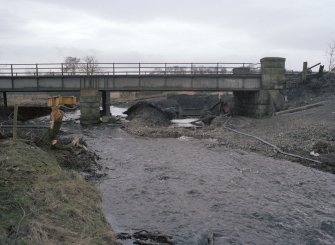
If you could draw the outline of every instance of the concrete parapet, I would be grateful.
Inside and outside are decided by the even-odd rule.
[[[96,124],[100,122],[100,101],[101,97],[99,91],[95,89],[82,89],[80,92],[80,107],[81,115],[80,120],[81,124],[86,125]]]

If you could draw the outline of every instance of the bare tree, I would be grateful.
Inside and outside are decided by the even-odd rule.
[[[224,74],[228,72],[226,67],[221,67],[219,72],[220,74]]]
[[[81,68],[82,72],[88,75],[92,75],[97,73],[101,71],[101,68],[98,67],[98,61],[96,57],[94,56],[86,56],[83,58],[84,64],[81,64]]]
[[[157,67],[156,67],[149,73],[152,74],[164,74],[164,72],[163,68]]]
[[[71,75],[75,75],[77,70],[79,69],[80,58],[69,56],[67,58],[66,56],[64,63],[63,72],[68,74]]]
[[[176,65],[177,66],[171,66],[166,68],[166,72],[169,74],[186,74],[187,70],[186,72],[186,67],[184,67]]]
[[[197,66],[192,66],[192,74],[223,74],[227,72],[226,68],[224,67],[220,67],[219,65],[211,66],[207,66],[199,65]]]
[[[333,42],[329,43],[327,53],[328,62],[329,62],[328,70],[331,71],[335,68],[335,41],[331,41]]]

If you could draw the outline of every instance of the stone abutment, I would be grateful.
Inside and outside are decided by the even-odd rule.
[[[285,58],[277,57],[266,57],[261,59],[261,72],[262,76],[261,85],[261,90],[257,91],[234,91],[234,108],[236,114],[241,115],[259,118],[273,115],[274,113],[282,108],[284,104],[284,98],[280,92],[283,87],[282,83],[285,79]]]

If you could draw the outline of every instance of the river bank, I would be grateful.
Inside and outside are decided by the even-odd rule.
[[[215,139],[216,143],[212,147],[227,147],[260,153],[266,156],[293,161],[311,167],[328,172],[335,173],[335,101],[334,96],[322,99],[309,100],[309,103],[320,102],[322,106],[292,113],[283,114],[267,118],[261,119],[250,118],[238,116],[229,117],[223,116],[214,118],[211,125],[199,127],[177,127],[173,126],[165,127],[146,127],[143,123],[139,124],[134,123],[126,124],[124,129],[130,134],[147,137],[171,137],[176,138],[184,136],[200,139]],[[286,152],[309,158],[321,163],[305,160],[281,154],[275,149],[254,138],[234,132],[228,129],[232,129],[244,133],[250,134],[270,142]]]
[[[78,166],[73,166],[75,157],[68,159],[70,166],[66,166],[64,162],[60,163],[56,160],[62,153],[51,154],[43,150],[31,141],[21,140],[1,139],[0,144],[0,190],[1,194],[0,203],[0,244],[116,244],[115,236],[101,211],[101,197],[99,192],[93,184],[87,181],[75,171],[70,170]]]

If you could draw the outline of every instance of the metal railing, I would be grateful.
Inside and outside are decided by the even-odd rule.
[[[0,64],[0,76],[8,76],[12,77],[27,76],[33,76],[37,77],[44,76],[80,76],[103,75],[113,76],[122,75],[136,75],[140,76],[147,75],[209,75],[232,74],[235,68],[245,68],[243,73],[250,74],[256,74],[260,73],[260,63],[41,63],[39,64]]]

